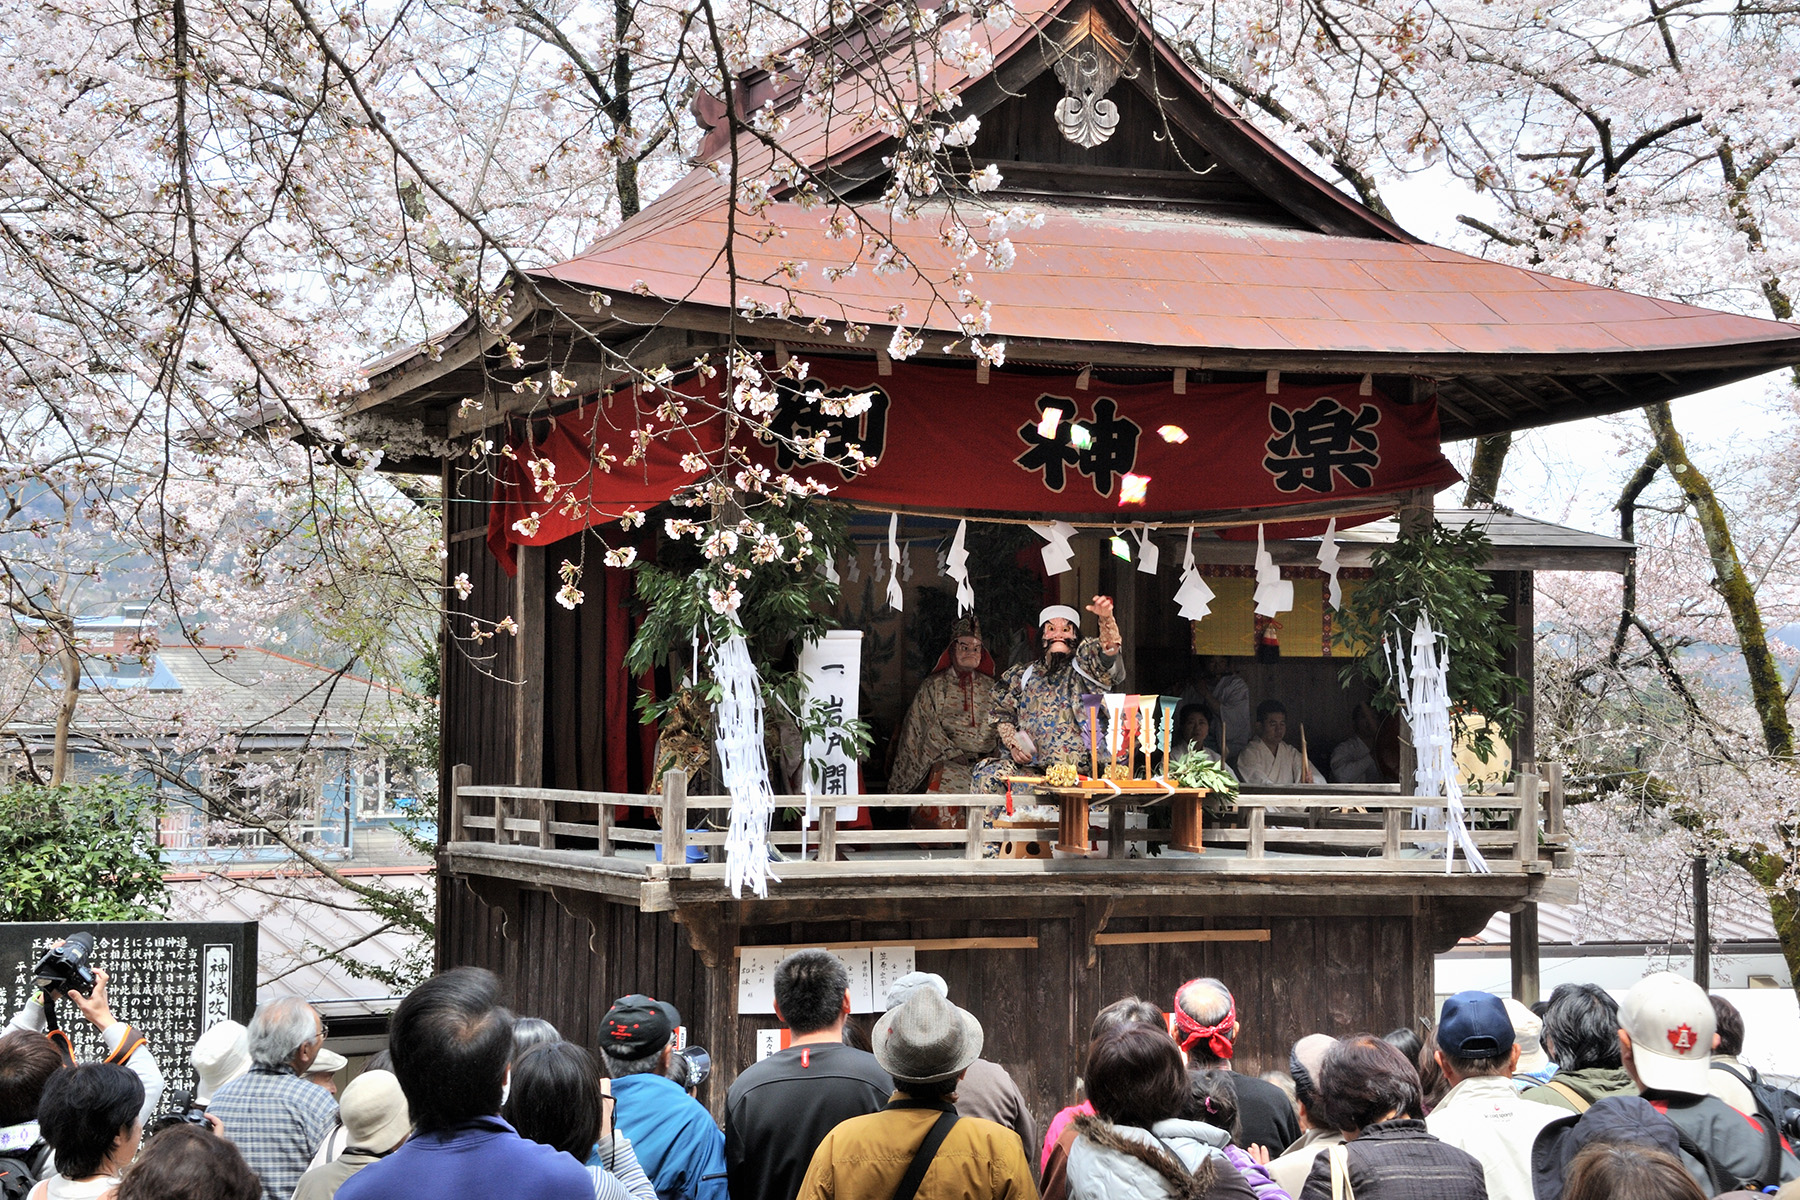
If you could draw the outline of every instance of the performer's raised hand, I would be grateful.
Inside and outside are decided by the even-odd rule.
[[[1103,621],[1110,619],[1114,613],[1114,602],[1112,598],[1104,595],[1096,595],[1086,607],[1086,610],[1094,614]]]

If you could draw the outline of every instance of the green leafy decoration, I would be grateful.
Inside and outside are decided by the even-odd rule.
[[[1228,770],[1201,747],[1193,746],[1172,761],[1170,772],[1176,783],[1185,788],[1204,788],[1233,805],[1239,791],[1239,782]]]
[[[1341,682],[1348,687],[1361,674],[1375,690],[1370,702],[1380,713],[1395,712],[1399,704],[1389,656],[1408,644],[1421,607],[1448,648],[1447,683],[1456,738],[1467,738],[1483,762],[1491,756],[1496,732],[1510,738],[1520,723],[1516,700],[1526,684],[1506,668],[1518,631],[1501,616],[1508,600],[1494,588],[1485,566],[1491,555],[1492,543],[1473,522],[1454,531],[1434,521],[1428,530],[1402,532],[1391,547],[1377,549],[1371,559],[1372,578],[1348,597],[1335,622],[1335,644],[1349,651],[1364,645],[1366,652],[1341,669]],[[1488,724],[1470,731],[1466,719],[1479,713]]]
[[[155,919],[163,916],[169,899],[157,830],[163,804],[155,791],[111,776],[56,788],[18,783],[0,790],[0,920],[15,922],[113,921]]]

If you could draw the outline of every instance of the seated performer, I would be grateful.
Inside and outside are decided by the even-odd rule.
[[[1008,667],[995,691],[990,716],[1002,752],[978,764],[973,775],[976,791],[1003,791],[1002,776],[1016,773],[1038,775],[1057,762],[1084,763],[1088,749],[1085,715],[1080,712],[1080,695],[1118,690],[1127,676],[1120,656],[1121,640],[1110,597],[1096,596],[1086,609],[1099,617],[1099,638],[1079,639],[1079,612],[1059,604],[1042,609],[1039,621],[1042,649],[1040,659]]]
[[[1286,743],[1287,717],[1285,706],[1278,700],[1266,700],[1257,706],[1256,736],[1241,753],[1236,764],[1239,775],[1244,783],[1281,785],[1316,782],[1311,765],[1296,748]]]
[[[1211,715],[1205,703],[1184,703],[1179,710],[1177,724],[1178,734],[1170,749],[1171,763],[1180,759],[1191,749],[1198,747],[1207,758],[1218,764],[1235,777],[1235,773],[1208,744],[1211,733]]]
[[[1372,707],[1365,702],[1357,705],[1353,713],[1354,735],[1333,749],[1330,762],[1330,775],[1333,782],[1342,784],[1383,783],[1385,779],[1375,754],[1379,723]]]
[[[1226,759],[1240,753],[1253,737],[1248,685],[1232,667],[1229,659],[1221,655],[1209,655],[1202,660],[1198,677],[1182,691],[1183,704],[1196,701],[1205,703],[1220,718],[1209,722],[1215,746]],[[1218,744],[1221,732],[1226,744]]]
[[[896,747],[894,763],[888,780],[892,793],[935,792],[964,795],[972,790],[972,772],[976,763],[996,750],[995,734],[988,718],[994,690],[994,663],[983,644],[978,621],[973,616],[955,622],[950,643],[920,687],[906,715]]]

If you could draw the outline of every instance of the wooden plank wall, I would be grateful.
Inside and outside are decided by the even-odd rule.
[[[496,622],[514,613],[515,583],[487,548],[484,535],[491,481],[483,472],[458,473],[457,463],[449,467],[446,513],[446,613],[442,657],[441,741],[447,755],[440,776],[443,788],[449,787],[449,763],[469,764],[472,784],[513,784],[516,688],[508,681],[515,677],[515,638],[503,633],[480,643],[470,640],[471,621],[478,621],[484,633]],[[467,574],[473,589],[465,600],[449,585],[461,574]]]
[[[507,905],[508,913],[487,904],[458,879],[446,878],[443,885],[448,921],[440,938],[449,966],[476,965],[496,972],[506,985],[507,1001],[517,1015],[537,1016],[551,1021],[566,1038],[595,1050],[600,1020],[616,998],[638,991],[673,1002],[681,1012],[694,1042],[711,1049],[716,1041],[706,1021],[716,982],[690,948],[682,930],[665,914],[646,914],[623,906],[599,903],[594,910],[602,916],[599,931],[587,919],[570,914],[546,891],[520,890]],[[703,1088],[699,1098],[710,1103],[716,1090],[715,1112],[722,1112],[725,1085]],[[728,989],[732,976],[721,976]]]
[[[1009,1068],[1041,1125],[1072,1098],[1093,1017],[1106,1003],[1134,993],[1167,1010],[1177,986],[1191,977],[1214,975],[1234,990],[1243,1027],[1236,1066],[1243,1071],[1285,1070],[1289,1046],[1306,1033],[1382,1032],[1416,1022],[1432,1008],[1431,951],[1423,919],[1404,910],[1343,916],[1179,915],[1111,919],[1106,933],[1213,928],[1270,929],[1270,942],[1197,942],[1102,946],[1089,969],[1087,933],[1099,910],[1079,907],[1059,915],[911,920],[836,920],[757,925],[742,929],[742,943],[787,946],[977,937],[1037,937],[1037,949],[920,951],[917,966],[945,977],[953,1000],[981,1018],[987,1037],[985,1056]],[[601,931],[568,914],[545,892],[520,891],[505,935],[493,911],[459,882],[446,885],[450,921],[443,940],[450,963],[487,966],[506,979],[517,1012],[549,1018],[570,1038],[592,1047],[598,1021],[613,998],[638,990],[676,1003],[697,1042],[714,1054],[716,1076],[699,1096],[719,1116],[730,1080],[754,1059],[757,1030],[778,1027],[774,1017],[735,1015],[735,960],[707,970],[669,914],[644,914],[623,905],[592,903]],[[867,1032],[875,1017],[856,1018]]]

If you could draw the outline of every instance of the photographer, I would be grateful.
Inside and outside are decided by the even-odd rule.
[[[115,1018],[108,1000],[109,973],[94,967],[90,989],[85,995],[79,990],[44,985],[28,999],[6,1028],[48,1037],[68,1062],[73,1062],[72,1046],[64,1030],[50,1027],[46,1005],[53,1005],[57,999],[66,999],[97,1029],[108,1052],[104,1062],[125,1066],[140,1078],[145,1094],[139,1119],[146,1120],[159,1108],[165,1085],[164,1074],[142,1036],[130,1025]],[[52,952],[64,947],[92,947],[91,935],[81,934],[55,946]],[[78,956],[85,967],[86,948]],[[40,980],[45,967],[40,963]]]

